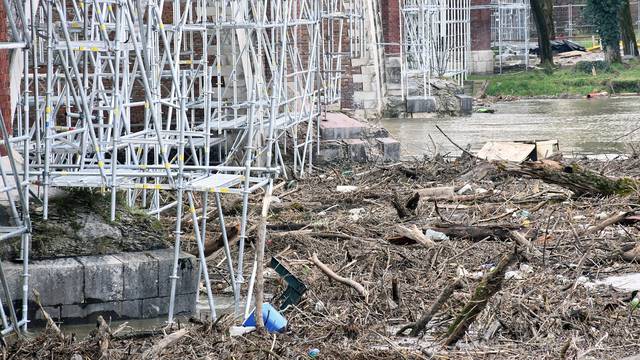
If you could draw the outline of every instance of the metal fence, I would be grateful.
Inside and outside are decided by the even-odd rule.
[[[554,6],[554,26],[556,38],[560,39],[581,40],[587,41],[591,40],[595,43],[598,37],[595,27],[585,15],[586,4],[586,0],[579,0],[564,4],[559,4]],[[636,27],[636,31],[640,32],[640,10],[639,1],[630,1],[632,19]],[[535,25],[532,30],[535,34]]]

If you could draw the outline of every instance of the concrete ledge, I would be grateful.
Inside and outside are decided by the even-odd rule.
[[[169,305],[170,279],[173,263],[173,249],[166,249],[144,252],[124,253],[102,256],[90,256],[34,261],[29,264],[30,271],[29,296],[29,318],[36,320],[43,319],[40,311],[36,309],[32,289],[39,291],[44,308],[53,318],[94,320],[99,314],[114,319],[128,319],[166,315]],[[192,255],[181,252],[178,264],[178,277],[175,313],[195,312],[195,303],[198,279],[198,260]],[[9,284],[12,299],[18,310],[22,300],[22,264],[4,261],[2,265]],[[4,295],[0,289],[0,295]]]
[[[345,139],[344,142],[347,146],[348,156],[351,161],[358,162],[367,162],[367,145],[368,145],[365,141],[358,139]]]
[[[94,256],[78,257],[77,260],[83,265],[84,273],[84,300],[89,303],[119,300],[123,300],[124,279],[123,276],[123,263],[115,257],[110,255],[104,256]]]
[[[410,97],[407,97],[406,102],[406,113],[431,113],[436,111],[436,100],[433,96],[425,97],[421,97],[414,96]]]
[[[320,123],[320,136],[321,140],[336,140],[350,138],[359,138],[362,134],[364,124],[341,113],[327,113],[326,120],[322,120]]]
[[[464,115],[471,115],[473,110],[473,99],[471,96],[458,94],[460,95],[456,95],[457,100],[458,99],[460,107],[460,113]]]
[[[178,278],[176,290],[176,294],[185,294],[192,293],[197,290],[197,284],[198,278],[197,269],[197,260],[195,256],[184,252],[181,252],[178,262],[178,270],[177,274]],[[170,277],[172,274],[174,253],[173,249],[158,250],[150,251],[147,253],[158,261],[158,277],[159,275],[158,297],[170,296]]]
[[[123,299],[134,299],[155,297],[159,296],[159,269],[158,260],[152,255],[148,253],[120,253],[113,256],[122,262],[123,266]]]
[[[394,139],[389,137],[383,138],[376,138],[379,147],[383,157],[383,161],[398,161],[400,158],[400,142]]]

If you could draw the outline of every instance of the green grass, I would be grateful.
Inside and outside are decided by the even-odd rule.
[[[490,80],[486,93],[490,96],[516,96],[527,97],[573,95],[584,95],[594,92],[606,91],[611,93],[632,92],[640,92],[640,62],[635,61],[629,64],[621,65],[613,65],[608,72],[598,72],[595,77],[590,73],[579,72],[572,68],[560,69],[548,74],[541,70],[523,71],[499,75],[477,76],[471,76],[469,80]]]

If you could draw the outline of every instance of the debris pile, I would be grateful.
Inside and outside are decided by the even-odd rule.
[[[273,303],[290,301],[282,313],[288,325],[284,332],[270,335],[256,331],[231,338],[228,328],[242,324],[228,314],[211,323],[194,319],[161,330],[140,332],[100,323],[93,335],[81,340],[52,326],[32,339],[17,340],[5,348],[5,358],[123,359],[226,358],[424,359],[431,358],[466,359],[564,358],[599,359],[617,358],[640,353],[637,285],[614,286],[606,278],[640,272],[637,180],[640,176],[639,159],[600,161],[560,159],[520,163],[484,162],[466,154],[452,162],[439,157],[385,165],[348,165],[324,168],[310,178],[278,185],[267,226],[264,292],[278,296]],[[227,291],[220,274],[226,271],[218,251],[209,256],[212,278],[219,292]]]

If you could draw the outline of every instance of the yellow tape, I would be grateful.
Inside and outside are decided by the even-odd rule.
[[[165,163],[164,164],[165,169],[168,169],[166,170],[170,169],[170,164],[167,162]]]
[[[160,23],[159,26],[161,30],[164,30],[164,24],[162,23]]]
[[[45,111],[47,112],[45,113],[51,113],[52,111],[51,107],[49,106],[47,106]]]
[[[100,26],[101,30],[105,31],[106,29],[106,25],[105,24],[101,24]]]
[[[98,167],[101,168],[104,166],[104,162],[103,161],[99,161],[98,163]]]
[[[190,212],[193,214],[197,213],[196,212],[196,211],[195,207],[191,206],[190,208]]]

